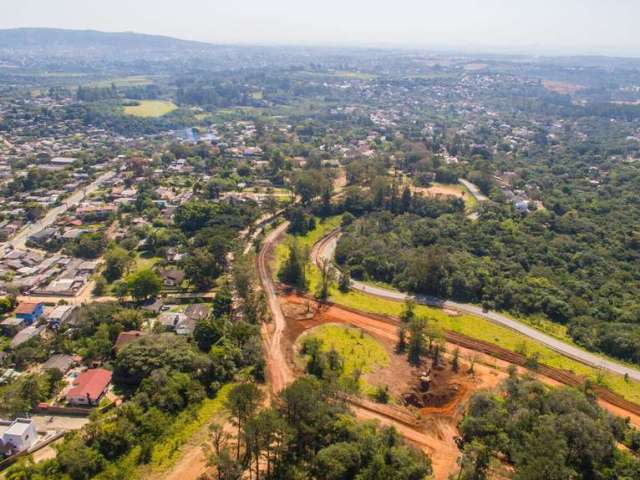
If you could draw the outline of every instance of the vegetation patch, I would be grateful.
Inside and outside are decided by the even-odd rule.
[[[362,376],[388,366],[390,361],[387,353],[383,346],[375,339],[357,328],[342,325],[326,324],[315,328],[304,336],[303,345],[308,345],[310,341],[317,341],[321,352],[326,353],[333,350],[337,353],[341,362],[341,380],[346,383],[355,381],[361,392],[371,393],[373,388]],[[310,356],[303,346],[308,361]]]
[[[177,109],[177,107],[172,101],[156,100],[140,100],[135,101],[135,105],[128,105],[124,107],[125,114],[141,117],[160,117]]]
[[[151,455],[150,467],[153,469],[165,470],[173,465],[177,460],[181,452],[181,447],[185,446],[188,442],[192,442],[197,437],[204,437],[204,433],[200,436],[196,435],[217,416],[223,412],[224,406],[230,392],[235,384],[225,384],[218,392],[215,398],[211,399],[205,399],[195,410],[188,410],[181,412],[164,437],[153,448]]]

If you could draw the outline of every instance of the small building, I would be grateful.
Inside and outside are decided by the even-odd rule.
[[[16,317],[24,319],[27,323],[29,325],[36,321],[40,317],[44,314],[44,304],[40,302],[36,303],[21,302],[16,309],[15,313]]]
[[[27,239],[27,243],[28,242],[38,245],[44,245],[56,235],[57,230],[53,228],[46,228],[30,235]]]
[[[7,449],[14,454],[28,450],[34,446],[38,437],[34,422],[30,419],[24,418],[16,418],[2,434],[2,437],[0,443],[6,453]]]
[[[38,327],[34,325],[32,325],[23,329],[16,334],[13,338],[10,343],[11,348],[16,348],[22,344],[40,335],[45,327],[43,326]]]
[[[74,386],[67,392],[66,397],[67,401],[72,405],[77,406],[96,406],[107,391],[112,379],[112,372],[101,368],[96,369],[90,369],[80,373],[74,382]]]
[[[75,362],[74,358],[70,355],[62,354],[53,354],[42,366],[42,370],[47,371],[45,370],[55,369],[59,370],[62,374],[66,374],[71,368]]]
[[[141,309],[147,312],[149,312],[155,314],[159,314],[159,313],[164,305],[164,303],[162,299],[156,298],[158,299],[151,299],[147,301],[142,305]]]
[[[76,307],[72,305],[58,305],[50,312],[45,316],[49,325],[53,328],[57,328],[64,323],[71,322],[75,314]]]
[[[185,336],[192,335],[195,329],[197,321],[193,319],[185,316],[185,317],[178,321],[175,327],[175,332],[177,335],[181,335]]]
[[[186,314],[175,312],[164,312],[157,317],[157,322],[161,324],[166,330],[175,331],[177,325],[187,320]]]
[[[20,330],[24,329],[27,325],[26,321],[22,318],[14,317],[10,317],[0,322],[0,328],[3,334],[7,336],[13,336],[17,334]]]

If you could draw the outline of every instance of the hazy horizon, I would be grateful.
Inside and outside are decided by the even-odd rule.
[[[640,33],[635,24],[640,15],[640,3],[629,0],[614,0],[608,3],[591,0],[538,1],[534,4],[501,0],[453,0],[446,2],[399,0],[391,4],[378,0],[341,2],[331,0],[302,7],[292,0],[274,0],[267,2],[248,0],[227,3],[186,0],[177,3],[164,0],[138,0],[133,4],[120,0],[96,4],[74,0],[59,0],[54,3],[46,0],[6,0],[9,6],[0,18],[0,28],[39,27],[145,33],[222,44],[284,45],[424,48],[438,50],[480,51],[502,53],[562,54],[640,56]]]

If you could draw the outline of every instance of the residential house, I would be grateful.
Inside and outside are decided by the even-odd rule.
[[[186,321],[188,317],[185,314],[176,312],[165,312],[160,314],[156,321],[163,326],[166,330],[175,331],[177,325]]]
[[[47,228],[42,230],[41,230],[30,235],[27,239],[27,243],[31,243],[40,246],[46,245],[49,241],[53,239],[57,233],[57,230],[54,228]]]
[[[2,437],[0,441],[0,446],[5,453],[16,454],[23,451],[26,451],[33,447],[37,441],[38,436],[35,425],[32,419],[22,418],[16,418],[2,434]]]
[[[39,302],[37,303],[21,302],[16,309],[15,313],[16,317],[24,319],[27,323],[29,325],[36,321],[40,317],[44,314],[44,303]]]
[[[142,305],[141,309],[148,312],[155,314],[159,314],[163,307],[165,303],[161,299],[157,298],[155,299],[151,299],[147,301]]]
[[[45,327],[43,326],[38,327],[34,325],[31,325],[19,331],[12,339],[10,344],[11,348],[15,348],[28,341],[38,336],[43,332]]]
[[[185,315],[189,318],[197,321],[208,318],[210,313],[210,310],[208,306],[204,304],[190,304],[185,310]]]
[[[197,321],[195,319],[184,316],[184,318],[180,319],[177,323],[175,327],[175,333],[178,335],[190,335],[194,332]]]
[[[107,391],[112,379],[112,372],[101,368],[90,369],[80,373],[73,383],[74,386],[67,392],[66,397],[67,401],[72,405],[77,406],[94,406],[98,404]]]
[[[66,374],[71,368],[75,362],[74,357],[70,355],[62,354],[54,354],[44,363],[42,365],[42,370],[44,371],[52,369],[58,369],[62,374]]]
[[[17,334],[20,330],[24,329],[27,325],[26,321],[22,318],[14,317],[10,317],[0,322],[0,327],[4,335],[9,336],[13,336]]]
[[[57,305],[52,311],[45,315],[48,323],[52,328],[57,328],[64,323],[69,322],[73,320],[76,312],[76,307],[72,305]]]

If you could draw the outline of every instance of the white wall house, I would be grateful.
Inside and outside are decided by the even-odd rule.
[[[4,432],[2,435],[2,443],[5,445],[12,445],[17,451],[22,451],[30,449],[37,441],[38,436],[36,430],[35,425],[31,419],[21,418],[16,418]]]

